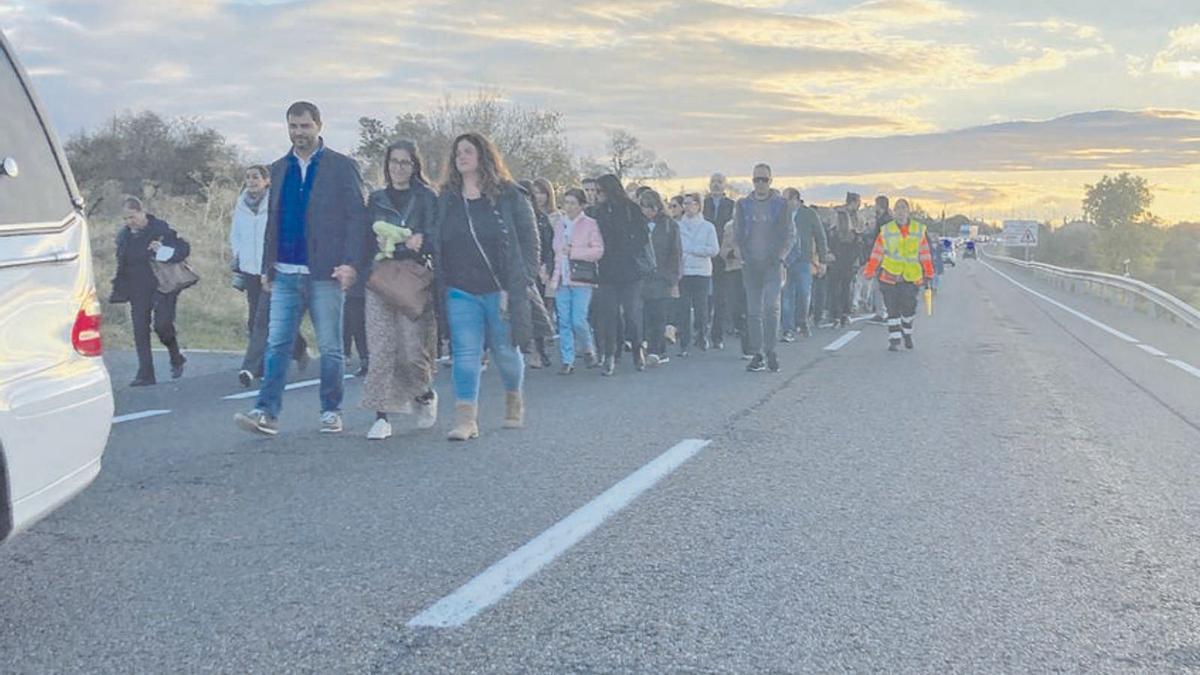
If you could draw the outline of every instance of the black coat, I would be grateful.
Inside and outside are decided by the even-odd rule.
[[[733,215],[736,200],[723,196],[719,209],[715,208],[715,203],[711,194],[705,196],[703,204],[703,218],[714,224],[716,229],[718,241],[724,241],[725,230]],[[713,258],[714,267],[713,272],[717,274],[725,270],[725,260],[719,255]]]
[[[523,188],[513,182],[502,187],[495,205],[500,228],[502,260],[493,262],[498,268],[496,272],[509,298],[509,306],[511,341],[514,346],[524,346],[533,339],[533,323],[529,289],[536,282],[540,259],[540,247],[534,210]],[[438,197],[432,231],[425,238],[433,241],[434,267],[440,293],[446,288],[443,268],[438,262],[441,256],[441,233],[448,217],[466,217],[462,193],[446,188]]]
[[[606,202],[598,206],[596,217],[604,243],[604,253],[599,263],[599,280],[602,285],[634,282],[641,278],[636,259],[644,251],[649,238],[649,231],[644,217],[640,210],[630,199],[616,204]]]
[[[648,299],[679,298],[679,283],[682,276],[682,249],[680,228],[677,222],[663,215],[656,222],[655,228],[651,236],[655,252],[656,262],[655,272],[643,281],[643,298]]]
[[[123,300],[135,295],[139,296],[150,295],[156,291],[158,283],[151,266],[154,253],[149,250],[150,242],[158,240],[164,245],[175,249],[174,254],[167,262],[183,262],[190,253],[190,245],[173,230],[167,222],[147,213],[148,223],[142,230],[135,232],[126,226],[119,231],[116,238],[117,254],[117,270],[112,282],[114,300]]]

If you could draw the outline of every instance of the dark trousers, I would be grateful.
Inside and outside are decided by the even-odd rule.
[[[680,331],[679,342],[681,349],[686,350],[693,342],[693,334],[695,338],[694,343],[699,347],[708,337],[708,321],[712,282],[710,277],[689,275],[682,278],[680,283],[679,320],[678,327]]]
[[[621,352],[624,340],[627,336],[636,346],[640,345],[642,330],[642,312],[641,280],[630,282],[601,284],[598,290],[599,301],[598,310],[599,341],[601,355],[616,358]]]
[[[829,302],[830,273],[827,269],[826,273],[819,277],[814,277],[812,290],[811,311],[814,326],[819,326],[828,307]]]
[[[667,347],[665,335],[665,329],[668,320],[668,316],[677,303],[677,298],[656,298],[644,300],[644,308],[646,339],[649,353],[660,355],[665,354]]]
[[[739,277],[736,284],[730,281],[741,272],[718,271],[714,269],[712,280],[712,301],[710,305],[710,315],[711,339],[713,343],[724,341],[725,334],[736,329],[733,319],[730,314],[729,298],[731,286],[735,287],[740,295],[742,291]]]
[[[839,319],[849,317],[851,310],[851,298],[856,270],[852,267],[843,268],[831,267],[828,273],[829,277],[829,294],[830,298],[829,307],[831,318],[835,321]]]
[[[880,282],[880,286],[888,313],[889,339],[894,343],[898,343],[903,335],[911,335],[917,310],[918,286],[914,284],[902,281],[894,284]]]
[[[346,295],[344,303],[343,324],[343,353],[346,358],[350,356],[352,346],[357,345],[357,351],[360,364],[368,362],[368,348],[366,336],[365,315],[365,295],[361,296]]]
[[[139,366],[138,367],[137,378],[154,379],[155,375],[151,345],[151,329],[170,353],[170,363],[174,366],[183,363],[183,356],[178,345],[175,323],[178,292],[167,295],[154,290],[149,292],[144,291],[131,294],[130,299],[131,320]]]
[[[750,353],[768,355],[776,352],[784,271],[783,264],[777,260],[761,265],[746,265],[742,270],[747,302],[747,330]]]
[[[743,279],[743,270],[725,271],[725,300],[730,320],[730,326],[739,336],[743,354],[750,354],[748,328],[747,330],[746,292]]]
[[[261,288],[261,284],[253,323],[250,331],[247,349],[244,357],[241,369],[248,371],[256,377],[261,378],[263,374],[263,362],[269,333],[271,294]],[[307,354],[307,341],[298,331],[292,345],[292,358],[300,363]]]
[[[247,326],[247,335],[252,334],[259,304],[262,298],[262,284],[260,275],[255,275],[242,273],[244,284],[244,290],[246,297],[248,307]]]

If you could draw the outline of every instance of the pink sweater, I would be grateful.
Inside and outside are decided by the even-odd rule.
[[[566,225],[569,218],[564,214],[553,223],[554,232],[553,243],[555,254],[555,263],[554,270],[547,288],[548,293],[554,291],[564,282],[569,286],[588,286],[592,285],[567,280],[563,269],[568,267],[568,260],[576,260],[596,262],[604,255],[604,244],[597,222],[585,214],[580,214],[579,218],[572,225],[569,246],[566,235]]]

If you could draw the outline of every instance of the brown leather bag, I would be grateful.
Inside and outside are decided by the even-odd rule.
[[[402,260],[387,259],[375,262],[367,282],[367,288],[374,292],[390,306],[399,311],[411,320],[416,320],[424,314],[431,298],[430,288],[433,280],[433,271],[415,260],[408,259]]]
[[[151,261],[151,267],[157,282],[157,290],[161,293],[169,295],[183,290],[198,283],[201,279],[187,262],[167,262]]]

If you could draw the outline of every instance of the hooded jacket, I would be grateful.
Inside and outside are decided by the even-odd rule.
[[[713,258],[717,256],[720,250],[720,246],[715,225],[701,216],[690,217],[685,214],[679,222],[679,226],[683,258],[682,276],[696,276],[711,277],[713,272]]]

